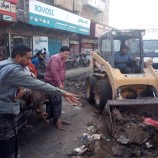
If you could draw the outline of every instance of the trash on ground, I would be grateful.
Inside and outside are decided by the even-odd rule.
[[[90,136],[90,140],[100,140],[101,138],[101,134],[93,134]]]
[[[113,111],[113,113],[116,117],[116,119],[120,120],[124,120],[124,119],[119,110],[115,108]]]
[[[88,129],[86,130],[94,132],[95,134],[97,132],[97,128],[93,126],[90,126],[86,128]]]
[[[151,125],[158,128],[158,121],[154,120],[151,118],[145,118],[144,121],[145,124],[150,125]]]
[[[84,133],[81,137],[81,141],[85,143],[89,141],[90,139],[90,135],[88,133]]]
[[[87,150],[89,149],[84,146],[86,145],[84,145],[80,147],[73,150],[78,154],[76,155],[81,155]]]
[[[128,144],[129,143],[129,139],[122,135],[116,140],[122,144]]]
[[[151,145],[150,142],[146,142],[145,145],[146,143],[147,148],[149,148],[153,147],[152,143]]]
[[[83,109],[82,108],[78,106],[75,106],[74,109],[79,110]]]

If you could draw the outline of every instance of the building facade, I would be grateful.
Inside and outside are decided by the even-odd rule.
[[[24,43],[33,49],[33,53],[40,49],[46,48],[50,55],[57,53],[62,45],[67,45],[71,47],[73,53],[87,53],[93,51],[97,51],[98,47],[97,42],[100,35],[104,32],[105,28],[108,24],[108,20],[109,14],[108,10],[109,6],[109,0],[4,0],[0,0],[0,28],[0,44],[5,46],[6,56],[9,56],[12,48],[18,43]]]

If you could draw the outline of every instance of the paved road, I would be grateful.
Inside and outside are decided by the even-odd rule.
[[[71,78],[71,77],[86,73],[89,73],[90,71],[90,67],[76,67],[78,68],[74,68],[72,69],[66,70],[66,78]],[[43,74],[45,73],[40,71],[40,74],[45,75]]]
[[[66,71],[66,78],[68,78],[82,74],[85,74],[90,72],[90,67],[79,67],[77,68],[71,69]]]

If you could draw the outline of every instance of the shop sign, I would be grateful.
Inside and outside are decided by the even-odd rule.
[[[3,20],[8,21],[13,21],[14,20],[12,16],[4,15],[3,16]]]
[[[10,8],[11,4],[8,2],[4,1],[0,1],[0,10],[10,12],[10,10],[11,6]]]
[[[46,48],[47,51],[48,49],[48,37],[40,36],[34,36],[33,39],[33,49],[34,53],[32,54],[34,54],[39,50],[44,49],[42,48]]]
[[[103,35],[104,31],[104,26],[99,24],[96,24],[95,27],[95,37],[101,37],[99,36]]]
[[[29,3],[29,23],[33,25],[46,27],[59,29],[72,32],[81,34],[88,35],[90,34],[90,20],[74,14],[69,12],[44,3],[32,0],[30,0]]]
[[[82,39],[81,42],[84,43],[98,43],[98,40],[88,39]]]
[[[6,1],[16,4],[18,3],[18,0],[6,0]]]
[[[79,44],[79,41],[70,41],[70,44]]]
[[[13,13],[16,13],[16,5],[12,4],[11,5],[11,9],[9,10]]]
[[[16,19],[16,5],[14,4],[9,3],[11,2],[1,1],[0,2],[0,14],[8,16],[13,17],[9,19],[13,19],[10,21],[15,21]],[[8,20],[8,17],[7,18],[4,16],[3,20],[6,19]]]

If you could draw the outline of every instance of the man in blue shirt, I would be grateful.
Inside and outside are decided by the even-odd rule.
[[[132,68],[128,65],[130,65],[132,61],[132,59],[128,52],[129,50],[129,49],[126,45],[122,45],[119,52],[116,52],[114,55],[114,61],[115,67],[119,69],[121,72],[121,73],[128,74],[132,72],[131,69]]]
[[[44,58],[42,55],[42,51],[40,50],[39,50],[36,55],[32,58],[32,65],[33,63],[35,67],[38,68],[38,67],[41,63]]]

